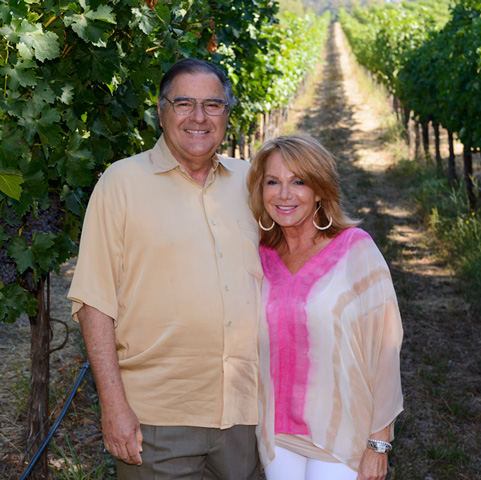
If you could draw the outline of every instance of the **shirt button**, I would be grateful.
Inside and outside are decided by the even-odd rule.
[[[232,321],[229,321],[227,325],[229,328],[232,324]]]
[[[212,225],[216,225],[216,221],[214,220],[212,220]]]
[[[226,285],[225,288],[226,291],[229,291],[230,289],[228,285]]]
[[[223,253],[221,252],[219,252],[219,257],[222,258],[223,258]]]

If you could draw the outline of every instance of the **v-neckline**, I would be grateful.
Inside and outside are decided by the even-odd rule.
[[[316,254],[307,260],[295,273],[291,272],[284,262],[281,258],[277,250],[273,249],[273,253],[276,261],[279,265],[279,269],[283,271],[285,275],[291,278],[296,278],[299,274],[304,273],[308,273],[303,271],[314,267],[319,261],[323,257],[329,252],[348,229],[346,229],[339,234],[331,240],[329,244],[327,245]]]

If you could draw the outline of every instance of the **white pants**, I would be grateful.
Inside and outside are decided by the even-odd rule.
[[[275,445],[275,458],[271,463],[266,466],[264,471],[267,480],[357,480],[357,472],[341,463],[329,463],[308,458]]]

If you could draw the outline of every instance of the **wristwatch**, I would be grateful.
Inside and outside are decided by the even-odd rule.
[[[378,453],[388,454],[392,449],[392,445],[388,442],[373,439],[369,438],[367,444],[367,448],[371,449]]]

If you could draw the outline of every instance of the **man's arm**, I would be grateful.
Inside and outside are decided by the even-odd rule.
[[[95,379],[100,402],[102,417],[102,426],[105,448],[117,458],[127,463],[140,465],[142,462],[140,454],[142,450],[142,435],[137,417],[127,402],[118,364],[115,341],[114,324],[113,319],[91,306],[85,305],[77,312],[91,368]]]

